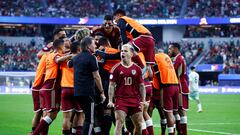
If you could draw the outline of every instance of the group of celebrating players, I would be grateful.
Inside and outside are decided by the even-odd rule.
[[[174,135],[176,131],[180,135],[187,135],[187,117],[186,112],[188,108],[188,95],[189,91],[186,76],[186,64],[184,58],[180,52],[180,45],[176,43],[170,44],[168,54],[163,53],[161,50],[155,48],[155,41],[150,31],[134,19],[127,17],[124,10],[119,9],[114,12],[113,17],[106,14],[103,25],[94,27],[91,31],[87,28],[81,28],[70,38],[66,38],[66,32],[62,29],[57,29],[53,34],[53,41],[41,50],[38,54],[40,60],[36,71],[36,75],[32,90],[32,94],[35,114],[32,121],[32,130],[31,135],[47,135],[49,126],[56,117],[61,108],[63,114],[62,135],[109,135],[112,123],[115,125],[114,135],[154,135],[152,117],[153,108],[157,108],[161,118],[161,134],[164,135],[167,127],[169,135]],[[91,85],[92,80],[97,85]],[[113,19],[118,24],[114,25]],[[93,88],[95,92],[90,92]]]

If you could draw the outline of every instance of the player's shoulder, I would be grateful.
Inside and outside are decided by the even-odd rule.
[[[118,63],[114,65],[111,70],[110,73],[112,73],[118,70],[118,68],[122,67],[121,66],[121,63]]]
[[[101,30],[102,27],[100,26],[96,26],[92,28],[92,32],[94,33],[98,31],[102,31]]]
[[[132,66],[134,67],[132,68],[135,68],[141,71],[143,69],[135,63],[134,62]]]
[[[118,32],[120,32],[120,28],[116,25],[113,25],[113,29]]]

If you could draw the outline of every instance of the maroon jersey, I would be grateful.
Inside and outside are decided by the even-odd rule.
[[[173,60],[174,67],[178,78],[180,79],[181,87],[182,87],[182,91],[180,90],[182,93],[187,94],[189,93],[188,85],[187,81],[186,68],[186,63],[184,58],[181,54],[180,52],[179,54],[177,54]]]
[[[116,83],[115,98],[117,103],[121,102],[120,104],[127,106],[139,106],[139,104],[141,101],[141,97],[139,89],[139,84],[144,83],[142,76],[142,72],[141,68],[134,63],[130,66],[127,67],[120,63],[117,63],[112,69],[110,77],[110,81]]]
[[[108,41],[109,40],[112,47],[113,48],[118,49],[118,46],[121,41],[120,38],[120,29],[116,26],[114,25],[112,32],[108,33],[106,32],[102,26],[98,26],[93,28],[92,32],[93,36],[96,32],[101,32],[107,39],[108,37]]]

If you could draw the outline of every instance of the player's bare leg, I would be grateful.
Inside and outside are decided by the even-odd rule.
[[[143,116],[146,124],[147,130],[148,131],[149,135],[154,135],[153,127],[153,123],[151,118],[148,113],[149,102],[151,101],[149,101],[147,105],[144,107],[143,112]]]
[[[64,134],[70,134],[71,132],[71,121],[72,111],[68,111],[70,112],[63,112],[63,119],[62,130],[62,134],[66,135]]]
[[[75,112],[75,115],[74,115],[72,127],[73,127],[72,130],[72,134],[75,135],[81,135],[82,133],[82,129],[85,117],[83,112]]]
[[[122,135],[122,128],[125,121],[125,119],[127,115],[124,111],[120,110],[116,110],[115,113],[116,124],[115,129],[114,135]]]
[[[32,133],[38,125],[42,116],[43,112],[44,111],[40,110],[36,112],[35,113],[32,120]]]
[[[143,118],[143,113],[142,112],[138,112],[138,113],[133,114],[131,117],[134,127],[134,130],[133,135],[142,135],[142,122],[144,121]]]
[[[165,115],[167,119],[168,130],[168,134],[170,135],[174,135],[175,134],[174,131],[175,118],[174,117],[173,112],[169,112],[165,111]]]

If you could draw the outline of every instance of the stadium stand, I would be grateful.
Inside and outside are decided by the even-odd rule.
[[[234,17],[239,16],[240,13],[239,0],[202,0],[189,0],[189,2],[187,8],[187,12],[185,15],[185,17],[226,17],[226,16],[230,17]]]
[[[35,71],[37,64],[38,60],[36,55],[40,48],[39,48],[33,44],[27,44],[19,43],[12,45],[14,44],[7,44],[2,41],[0,43],[0,56],[1,54],[0,63],[0,71]]]
[[[208,54],[203,61],[206,64],[224,64],[224,68],[223,73],[228,74],[240,74],[240,41],[238,40],[234,45],[234,42],[215,43],[214,44],[210,46],[210,50]]]

